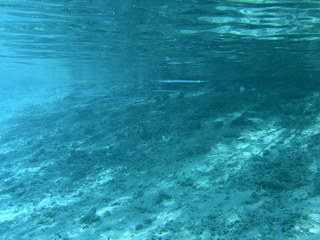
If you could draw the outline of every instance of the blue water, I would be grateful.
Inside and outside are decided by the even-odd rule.
[[[0,240],[55,240],[59,239],[136,240],[205,240],[318,239],[320,235],[320,167],[319,156],[320,132],[319,99],[320,55],[320,13],[318,1],[254,0],[121,1],[101,0],[38,1],[5,0],[0,3],[0,226]]]

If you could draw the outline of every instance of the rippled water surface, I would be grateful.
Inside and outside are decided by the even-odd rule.
[[[96,1],[2,1],[0,6],[1,58],[10,62],[19,60],[25,62],[31,59],[52,59],[73,64],[92,62],[99,62],[109,66],[119,65],[122,59],[128,63],[133,61],[150,62],[155,64],[172,65],[178,64],[191,65],[203,64],[216,61],[245,62],[261,55],[267,56],[275,52],[297,54],[309,63],[317,59],[320,28],[320,3],[316,1],[272,1],[264,0],[208,1]]]
[[[0,7],[1,61],[14,69],[16,64],[28,64],[43,65],[53,61],[55,66],[70,69],[76,72],[80,70],[91,74],[95,73],[95,78],[123,79],[144,82],[151,78],[204,79],[208,80],[233,76],[237,72],[248,76],[247,70],[249,65],[252,75],[260,75],[281,74],[286,75],[295,71],[303,75],[313,76],[319,69],[320,5],[319,1],[257,0],[210,1],[206,0],[172,1],[53,1],[17,1],[2,1]]]

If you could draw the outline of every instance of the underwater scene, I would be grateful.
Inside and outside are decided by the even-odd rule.
[[[320,2],[315,0],[29,0],[2,0],[0,6],[0,240],[316,240],[320,239]]]

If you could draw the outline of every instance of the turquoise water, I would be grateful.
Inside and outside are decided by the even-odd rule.
[[[320,6],[318,1],[261,0],[115,1],[108,0],[30,1],[7,0],[0,3],[0,192],[0,240],[40,239],[155,240],[187,239],[198,240],[318,239],[320,235],[320,173],[319,151],[320,137],[319,93],[320,59]]]
[[[202,78],[213,81],[223,81],[240,75],[245,82],[259,75],[269,77],[273,74],[282,79],[289,75],[294,77],[298,74],[307,80],[320,69],[317,60],[319,56],[319,14],[317,1],[228,1],[228,5],[223,1],[155,1],[151,3],[143,1],[65,1],[61,2],[49,1],[4,1],[1,5],[1,54],[4,61],[3,68],[10,68],[12,72],[18,66],[24,70],[33,69],[36,73],[39,68],[53,68],[52,72],[67,70],[70,75],[62,77],[88,81],[99,80],[107,83],[116,78],[115,82],[124,81],[148,83],[151,79],[174,78],[183,79],[187,77],[195,79]]]

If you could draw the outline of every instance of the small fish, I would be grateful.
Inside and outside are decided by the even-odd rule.
[[[164,83],[203,83],[208,82],[210,81],[204,80],[187,80],[171,79],[168,79],[164,80],[157,80],[157,82]]]
[[[126,100],[124,101],[131,100],[143,100],[147,98],[145,97],[131,97],[125,96],[113,97],[109,95],[105,94],[78,94],[80,95],[76,95],[73,97],[80,98],[103,98],[104,100],[113,101],[119,101]]]

